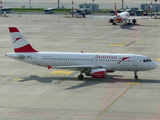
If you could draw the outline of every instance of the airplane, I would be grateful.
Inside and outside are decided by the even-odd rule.
[[[68,69],[76,71],[80,71],[80,75],[79,73],[78,78],[80,80],[84,79],[84,74],[87,76],[91,76],[94,78],[105,78],[107,75],[107,73],[111,73],[115,71],[134,71],[134,79],[138,79],[137,71],[145,71],[152,70],[156,68],[157,68],[157,64],[153,62],[147,57],[142,55],[134,54],[126,54],[106,53],[108,54],[102,53],[94,53],[74,52],[41,52],[34,49],[23,36],[16,27],[9,27],[9,29],[13,46],[15,52],[7,53],[6,52],[6,56],[13,59],[24,62],[39,66],[45,67],[49,69]]]
[[[112,25],[116,25],[118,23],[124,23],[122,22],[128,23],[129,26],[131,24],[130,20],[131,22],[131,19],[134,24],[137,22],[137,19],[141,19],[144,18],[142,19],[146,18],[150,18],[148,17],[130,17],[129,11],[128,13],[127,11],[119,13],[117,12],[116,3],[114,4],[115,8],[115,12],[114,16],[108,17],[110,16],[86,16],[89,17],[98,18],[102,18],[106,19],[106,18],[110,20],[107,22],[114,24]]]

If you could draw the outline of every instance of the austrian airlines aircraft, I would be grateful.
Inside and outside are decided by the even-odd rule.
[[[126,23],[131,24],[130,21],[133,20],[131,21],[135,24],[137,21],[137,19],[147,18],[149,17],[130,17],[130,14],[127,12],[126,11],[124,12],[119,13],[117,12],[116,3],[115,4],[115,15],[111,17],[105,16],[92,16],[95,18],[107,18],[111,20],[107,21],[111,23],[114,25],[118,24],[116,23],[121,23],[125,22]],[[89,16],[87,17],[92,17],[90,16]]]
[[[53,68],[58,69],[68,69],[78,71],[80,71],[80,75],[78,77],[79,80],[82,80],[84,78],[83,73],[87,76],[91,76],[95,78],[105,78],[107,73],[117,71],[134,71],[135,77],[135,79],[138,79],[137,72],[139,71],[143,71],[152,70],[156,68],[157,64],[153,62],[147,57],[142,55],[132,54],[109,54],[89,53],[80,53],[60,52],[40,52],[34,49],[27,41],[22,35],[16,27],[9,27],[9,29],[14,49],[14,52],[10,53],[7,53],[6,56],[21,61],[32,64],[48,68],[49,69]]]

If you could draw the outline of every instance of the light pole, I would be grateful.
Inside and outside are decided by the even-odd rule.
[[[31,0],[29,0],[29,8],[31,8]]]
[[[152,18],[152,1],[150,4],[150,8],[151,16]]]
[[[73,14],[74,11],[74,1],[72,0],[72,18],[74,15],[73,16],[74,12]]]
[[[59,1],[59,0],[58,1],[58,9],[60,4]]]
[[[92,5],[93,3],[94,5],[94,0],[92,0],[93,1]]]
[[[158,10],[156,4],[157,0],[155,0],[155,3],[156,11],[158,14]]]
[[[155,5],[157,1],[158,0],[155,0]]]
[[[124,0],[122,0],[122,9],[124,9]]]
[[[2,17],[2,1],[0,1],[0,14]]]

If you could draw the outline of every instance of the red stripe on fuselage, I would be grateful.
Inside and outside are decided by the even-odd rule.
[[[14,51],[17,52],[39,52],[37,51],[33,48],[32,47],[30,44],[28,44],[24,46],[19,48],[14,48]]]
[[[9,29],[10,33],[15,32],[19,32],[19,30],[15,27],[9,27]]]

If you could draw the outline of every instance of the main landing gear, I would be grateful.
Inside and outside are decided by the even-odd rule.
[[[117,25],[114,21],[112,24],[113,25]]]
[[[137,72],[138,71],[134,71],[134,76],[135,74],[134,78],[137,79],[138,79]]]
[[[131,25],[130,20],[130,18],[127,24],[130,25]]]
[[[78,77],[79,80],[83,80],[84,78],[84,76],[82,75],[82,71]]]

